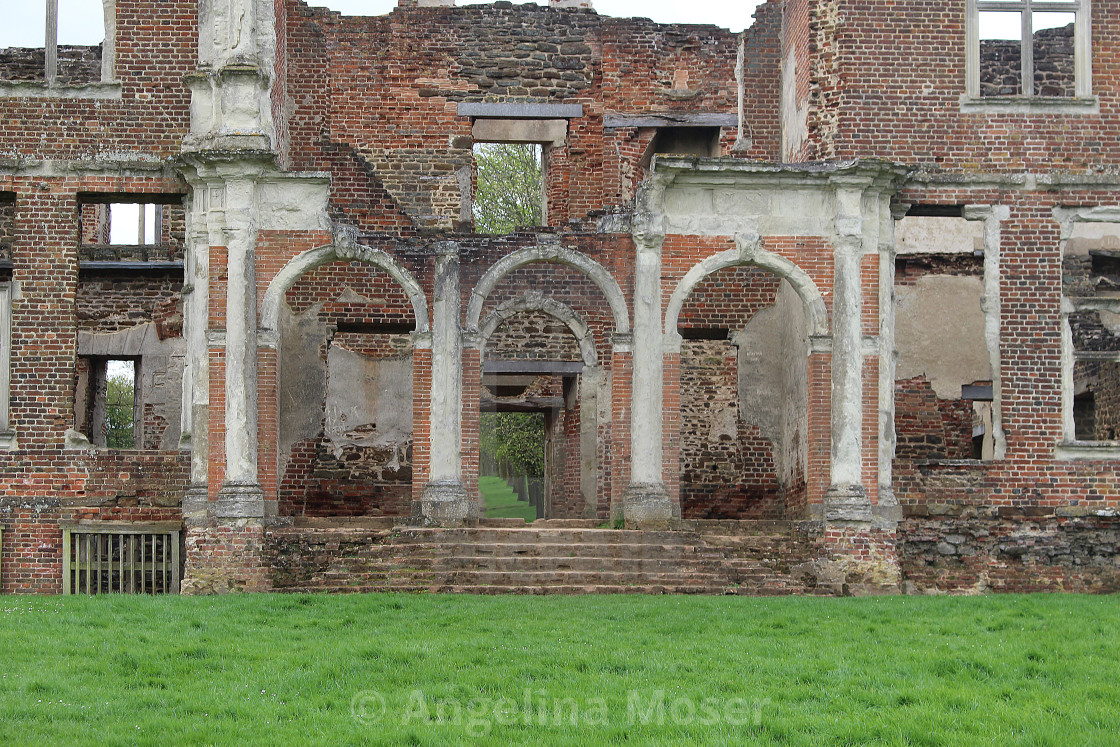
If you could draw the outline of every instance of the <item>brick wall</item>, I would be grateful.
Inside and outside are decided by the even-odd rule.
[[[680,466],[680,495],[682,516],[686,518],[778,518],[784,514],[785,504],[774,466],[771,443],[760,436],[757,428],[739,418],[736,348],[728,340],[687,340],[683,343],[680,382],[681,399]]]
[[[822,100],[822,117],[836,117],[837,128],[811,129],[820,156],[883,158],[936,171],[963,172],[1011,172],[1023,170],[1089,172],[1120,160],[1120,89],[1115,84],[1120,74],[1120,58],[1111,52],[1120,44],[1120,6],[1110,3],[1093,5],[1093,93],[1100,98],[1100,113],[1060,114],[1040,110],[1025,115],[1009,112],[961,112],[960,99],[965,87],[965,1],[892,3],[881,0],[836,0],[819,4],[820,23],[833,29],[836,45],[808,47],[826,60],[837,60],[838,74],[829,86],[836,96]],[[838,10],[829,21],[822,17],[830,6]]]
[[[471,6],[459,8],[400,8],[382,17],[347,17],[290,0],[284,43],[287,99],[293,105],[288,134],[293,168],[333,170],[332,203],[339,217],[368,229],[423,227],[455,228],[460,219],[463,180],[472,162],[471,120],[456,115],[458,102],[559,102],[584,104],[584,117],[570,120],[567,145],[549,153],[549,225],[578,221],[632,195],[634,170],[641,153],[632,151],[626,168],[618,164],[619,149],[602,127],[605,112],[735,112],[734,68],[737,35],[705,25],[659,27],[642,19],[604,19],[591,12],[532,6]],[[755,156],[763,157],[776,140],[776,127],[761,115],[777,96],[769,81],[750,105],[759,124]],[[752,37],[751,66],[761,80],[772,81],[776,62],[776,41],[760,34]],[[778,15],[770,13],[768,23],[775,28]]]

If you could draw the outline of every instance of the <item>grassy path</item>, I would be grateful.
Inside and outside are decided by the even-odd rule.
[[[0,743],[7,744],[453,744],[671,744],[1116,745],[1120,720],[1120,598],[1068,596],[912,597],[848,599],[705,597],[539,597],[234,595],[202,598],[3,598],[0,602]]]
[[[516,493],[512,490],[504,479],[494,476],[479,477],[479,487],[485,507],[485,517],[490,518],[523,518],[529,521],[536,520],[536,510],[525,501],[518,501]]]

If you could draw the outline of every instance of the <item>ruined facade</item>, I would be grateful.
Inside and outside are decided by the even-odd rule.
[[[1120,587],[1120,59],[1120,1],[1068,0],[1058,12],[1020,0],[1018,41],[990,32],[988,1],[768,0],[745,32],[599,16],[583,2],[455,7],[452,2],[404,2],[382,17],[349,17],[296,0],[102,0],[106,22],[101,46],[0,50],[0,386],[0,592],[123,589],[134,574],[163,590],[279,589],[675,590],[750,593],[837,593],[870,591],[1115,590]],[[545,412],[548,427],[545,520],[526,528],[482,518],[478,496],[480,410]],[[495,236],[473,231],[476,144],[534,143],[543,155],[542,224]],[[123,366],[133,383],[125,396],[112,383]]]

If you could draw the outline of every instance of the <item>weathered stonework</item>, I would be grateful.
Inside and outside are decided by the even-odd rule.
[[[296,0],[108,0],[105,46],[60,50],[55,77],[35,50],[0,50],[0,204],[0,414],[1,592],[59,592],[61,522],[82,519],[182,521],[186,546],[183,591],[291,590],[676,591],[765,594],[1117,589],[1120,434],[1120,116],[1120,8],[1100,1],[1072,27],[1036,34],[1039,87],[1021,96],[1015,56],[976,41],[966,2],[877,4],[861,0],[767,0],[743,35],[711,27],[601,17],[582,1],[457,7],[443,0],[412,0],[379,17],[349,17]],[[518,526],[482,517],[479,421],[484,408],[542,413],[547,431],[541,525]],[[497,140],[542,145],[544,224],[493,237],[473,233],[474,144]],[[139,366],[137,449],[96,448],[89,432],[105,409],[94,369],[117,357]],[[105,218],[118,203],[159,205],[159,231],[149,244],[115,244]]]

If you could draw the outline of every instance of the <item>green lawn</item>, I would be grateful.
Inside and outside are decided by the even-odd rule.
[[[198,598],[0,598],[0,744],[559,744],[670,743],[681,744],[1116,745],[1120,739],[1120,597],[1051,596],[909,597],[848,599],[642,596],[545,597],[234,595]]]
[[[479,487],[485,509],[485,517],[490,518],[522,518],[533,522],[536,518],[536,510],[526,501],[518,501],[516,493],[512,490],[504,479],[494,476],[484,476],[479,478]]]

